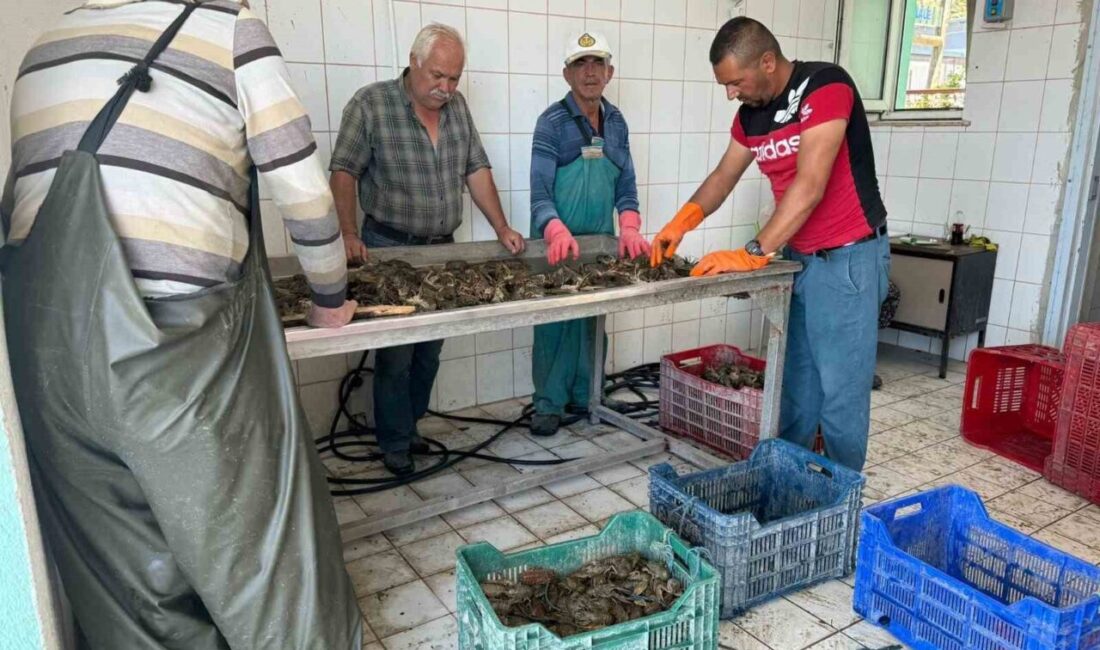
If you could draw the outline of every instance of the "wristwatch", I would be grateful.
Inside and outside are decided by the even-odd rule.
[[[753,239],[745,244],[746,251],[752,255],[757,256],[764,256],[765,254],[760,243],[757,239]]]

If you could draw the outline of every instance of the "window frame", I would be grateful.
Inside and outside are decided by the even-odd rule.
[[[899,68],[901,56],[900,50],[904,27],[905,5],[909,0],[890,0],[886,53],[883,77],[882,98],[862,98],[866,113],[876,115],[879,121],[962,121],[964,109],[895,109],[898,84],[902,73]],[[850,62],[852,21],[848,19],[853,15],[855,0],[841,0],[839,62],[846,68]],[[969,70],[970,44],[973,29],[976,0],[967,0],[967,66]]]

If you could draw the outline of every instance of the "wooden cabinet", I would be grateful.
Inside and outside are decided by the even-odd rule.
[[[940,376],[945,378],[949,354],[950,339],[954,336],[978,332],[979,346],[984,346],[997,252],[968,246],[951,246],[945,242],[925,245],[916,245],[891,240],[891,277],[900,292],[899,305],[891,327],[942,339]]]

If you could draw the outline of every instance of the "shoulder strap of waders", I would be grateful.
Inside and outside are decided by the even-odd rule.
[[[14,192],[15,170],[14,165],[9,168],[0,198],[0,251],[2,251],[10,233],[12,213],[14,212]]]
[[[572,117],[578,129],[585,140],[587,145],[591,146],[593,137],[590,133],[591,129],[586,127],[584,116],[573,114],[564,98],[559,102],[568,115]],[[602,135],[603,129],[604,112],[601,105],[599,112],[599,135]]]
[[[142,60],[136,64],[123,76],[118,81],[120,87],[116,93],[100,111],[87,128],[78,146],[78,150],[93,154],[96,153],[111,130],[127,104],[134,91],[148,92],[152,84],[152,79],[149,73],[149,67],[169,45],[193,11],[197,8],[198,3],[188,3],[180,14],[160,36]]]

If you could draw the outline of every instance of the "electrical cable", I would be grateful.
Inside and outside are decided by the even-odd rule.
[[[431,450],[414,456],[434,458],[433,463],[408,475],[373,478],[328,477],[332,496],[352,496],[379,492],[410,484],[438,473],[468,458],[525,466],[548,466],[576,460],[572,458],[541,460],[502,457],[481,452],[511,429],[529,427],[534,405],[528,404],[514,420],[454,415],[428,410],[430,415],[462,423],[495,425],[502,427],[485,440],[468,450],[452,450],[440,442],[427,437],[421,437]],[[338,394],[338,408],[331,422],[328,435],[314,439],[319,454],[328,453],[348,463],[364,463],[382,460],[383,455],[377,448],[373,428],[350,410],[349,401],[353,392],[365,385],[364,375],[374,371],[366,366],[369,351],[364,351],[357,365],[341,379]],[[607,375],[603,389],[604,405],[634,419],[652,419],[656,414],[657,400],[646,395],[642,389],[659,389],[659,363],[649,363]],[[585,419],[588,412],[571,411],[560,421],[560,426],[569,426]],[[628,391],[635,398],[630,401],[611,400],[610,396],[619,391]],[[348,421],[348,428],[338,432],[341,417]]]

